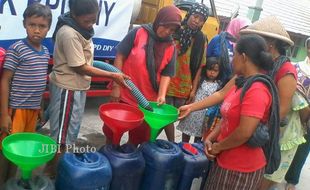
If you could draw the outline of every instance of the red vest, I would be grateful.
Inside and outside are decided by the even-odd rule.
[[[122,69],[123,73],[124,73],[130,76],[132,81],[143,94],[147,100],[152,101],[156,101],[158,94],[153,88],[151,83],[147,69],[147,60],[146,55],[148,36],[149,38],[148,32],[143,28],[137,29],[137,31],[133,46],[128,56],[123,65]],[[158,83],[160,82],[161,74],[163,70],[171,60],[174,54],[174,45],[171,45],[166,48],[163,58],[158,70],[156,78]],[[130,104],[135,105],[137,104],[136,99],[133,97],[128,89],[123,88],[121,91],[121,100]]]

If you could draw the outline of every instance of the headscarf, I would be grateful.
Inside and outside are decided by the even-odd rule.
[[[193,81],[200,66],[205,47],[206,38],[202,32],[201,33],[201,28],[194,30],[189,27],[188,27],[187,23],[190,16],[196,14],[201,14],[203,17],[205,22],[207,20],[209,13],[209,11],[207,7],[203,4],[195,3],[187,13],[185,17],[182,22],[182,28],[176,33],[175,37],[179,42],[181,47],[179,53],[178,51],[178,55],[183,55],[187,50],[190,46],[193,38],[195,39],[193,43],[190,56],[190,65],[191,77]]]
[[[182,22],[182,28],[181,28],[176,36],[176,39],[178,39],[180,43],[181,49],[179,53],[179,55],[181,55],[185,53],[191,44],[192,42],[192,37],[196,35],[201,29],[201,28],[194,30],[189,27],[188,27],[187,23],[190,16],[196,14],[201,14],[203,17],[205,22],[207,20],[209,13],[209,11],[205,4],[196,3],[194,4],[193,4],[189,11],[187,13],[185,17]]]
[[[176,25],[180,27],[181,25],[181,20],[182,18],[180,8],[179,10],[176,6],[170,5],[172,6],[167,6],[160,9],[154,20],[153,25],[153,31],[154,29],[155,33],[159,26],[166,25]]]
[[[59,16],[58,19],[55,30],[52,37],[53,41],[57,40],[56,39],[56,35],[58,31],[63,25],[67,25],[71,27],[78,32],[87,40],[88,40],[93,37],[94,33],[94,29],[88,30],[81,28],[72,17],[71,18],[70,11]]]
[[[239,18],[235,18],[230,21],[227,27],[226,32],[227,32],[235,38],[237,39],[239,38],[239,34],[240,30],[247,26],[248,26],[252,23],[251,22],[250,20],[246,18],[242,18],[238,17]]]
[[[177,7],[173,6],[166,6],[159,10],[159,11],[153,23],[154,24],[150,24],[142,25],[143,28],[147,31],[149,35],[147,45],[146,58],[147,56],[147,67],[149,74],[150,80],[155,91],[158,91],[159,87],[159,85],[157,81],[157,72],[159,68],[163,58],[166,48],[172,44],[173,44],[173,40],[172,36],[170,36],[166,38],[159,38],[156,33],[157,30],[159,26],[168,25],[175,24],[173,25],[181,26],[181,22],[182,18],[181,16],[181,12]]]

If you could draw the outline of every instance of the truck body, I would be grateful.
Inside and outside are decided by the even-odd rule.
[[[186,13],[190,8],[192,4],[192,3],[197,2],[205,4],[209,9],[209,16],[207,20],[202,29],[203,33],[207,36],[208,41],[210,41],[213,37],[219,33],[219,20],[217,15],[216,8],[214,2],[214,0],[142,0],[142,2],[140,12],[136,20],[135,19],[135,24],[152,23],[159,9],[165,6],[174,4],[179,8],[182,10],[183,16],[184,17]]]
[[[128,32],[129,28],[134,24],[152,23],[159,9],[165,6],[175,4],[183,11],[183,17],[191,5],[191,2],[186,1],[168,0],[131,0],[127,1],[121,0],[98,0],[100,11],[98,15],[97,23],[94,25],[95,35],[93,38],[95,59],[113,61],[116,54],[115,47],[124,37]],[[53,42],[51,38],[53,34],[57,21],[58,16],[68,11],[68,0],[13,0],[4,0],[0,2],[0,46],[6,49],[15,42],[26,37],[26,32],[23,26],[23,19],[22,15],[27,6],[35,2],[41,3],[50,7],[53,15],[53,19],[51,27],[43,44],[48,47],[51,57],[49,65],[49,72],[51,71],[53,62],[52,58],[53,50]],[[203,32],[207,36],[209,40],[218,33],[219,25],[213,0],[209,0],[205,2],[209,8],[210,14],[206,23],[203,28]],[[108,87],[109,79],[97,77],[92,77],[91,89],[87,93],[87,97],[100,96],[106,96],[110,94],[110,90]],[[48,90],[44,95],[48,98]]]

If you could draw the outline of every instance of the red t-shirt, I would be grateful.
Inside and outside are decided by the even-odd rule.
[[[292,62],[285,62],[281,67],[276,74],[275,79],[275,83],[277,86],[278,81],[287,74],[292,74],[297,81],[297,73],[296,68],[290,63]]]
[[[240,96],[242,88],[237,90],[236,86],[232,88],[226,96],[223,103],[221,107],[222,120],[221,123],[221,131],[218,137],[217,141],[219,142],[228,137],[239,125],[241,115],[246,116],[254,117],[260,119],[264,122],[266,122],[269,116],[269,112],[272,101],[271,95],[267,87],[263,83],[259,82],[255,82],[246,92],[242,102],[240,102]],[[266,165],[266,160],[262,148],[252,148],[245,144],[243,144],[238,147],[233,148],[222,152],[217,156],[217,161],[218,165],[225,169],[237,171],[242,172],[252,172],[262,168]]]

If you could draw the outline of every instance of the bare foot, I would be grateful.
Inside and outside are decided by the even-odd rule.
[[[285,189],[286,190],[296,190],[296,188],[294,184],[287,183]]]

